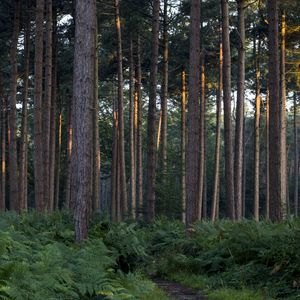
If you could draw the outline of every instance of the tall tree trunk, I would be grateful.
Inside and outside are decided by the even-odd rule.
[[[237,0],[238,10],[238,33],[239,37],[238,58],[237,100],[236,115],[235,140],[235,147],[234,170],[234,195],[236,207],[236,219],[239,220],[242,218],[242,182],[243,178],[242,174],[243,166],[243,134],[244,112],[245,83],[245,17],[245,0]]]
[[[255,149],[254,154],[255,152],[254,162],[255,166],[254,185],[254,217],[256,221],[259,221],[259,211],[260,201],[259,197],[260,191],[260,116],[261,104],[260,71],[260,61],[261,41],[259,36],[257,51],[256,50],[256,42],[254,39],[255,48],[254,46],[255,52],[255,83],[256,89],[255,94],[255,130],[254,128],[255,134]]]
[[[113,134],[112,165],[112,186],[111,184],[112,189],[111,196],[112,194],[111,205],[111,219],[113,222],[120,221],[119,215],[120,215],[117,197],[117,195],[119,191],[118,180],[117,182],[118,174],[118,165],[117,161],[118,157],[118,116],[117,105],[115,97],[114,96],[113,103]]]
[[[21,211],[27,211],[27,196],[26,198],[27,192],[26,188],[27,182],[27,161],[28,139],[28,113],[27,109],[28,101],[28,95],[29,73],[29,57],[30,53],[29,49],[30,39],[30,17],[27,17],[25,29],[24,48],[24,76],[23,83],[24,81],[23,92],[22,115],[21,135],[20,148],[20,158],[19,168],[20,172],[19,179],[19,199],[20,207]]]
[[[73,112],[74,108],[71,100],[68,106],[68,115],[67,136],[67,172],[66,187],[66,191],[65,208],[73,210],[74,208],[74,204],[76,203],[72,203],[71,195],[72,177],[72,165],[73,145]]]
[[[167,103],[168,101],[168,89],[169,55],[169,49],[168,26],[168,0],[164,0],[163,35],[163,67],[162,82],[161,105],[161,137],[162,145],[161,149],[162,157],[162,167],[163,181],[165,180],[167,168],[167,135],[168,113]]]
[[[186,169],[187,206],[186,209],[186,220],[187,226],[189,226],[198,219],[199,211],[199,191],[198,187],[199,181],[199,92],[200,92],[199,88],[200,76],[199,72],[200,64],[200,0],[192,0],[191,5],[190,42],[190,58],[189,85],[188,120],[188,133]]]
[[[270,95],[269,99],[270,123],[273,126],[270,126],[269,141],[270,157],[269,168],[270,182],[269,186],[270,208],[270,216],[271,220],[276,221],[280,220],[282,218],[281,209],[281,160],[280,127],[280,105],[279,84],[280,80],[279,75],[279,64],[278,25],[278,4],[277,0],[268,0],[268,10],[269,44],[269,87]]]
[[[182,175],[181,179],[182,195],[182,222],[185,223],[186,221],[186,109],[187,99],[186,78],[186,73],[184,69],[183,69],[181,73],[181,81],[182,85],[181,98],[181,165],[182,163],[181,169]]]
[[[92,211],[99,213],[100,211],[100,157],[99,134],[99,113],[98,80],[99,63],[98,39],[98,23],[96,26],[95,45],[96,43],[95,67],[95,92],[93,104],[93,126],[92,124],[93,130],[93,150],[92,157],[93,161],[92,165],[93,169],[92,195]]]
[[[118,156],[119,160],[118,160],[120,176],[120,195],[122,220],[126,217],[128,209],[127,197],[125,165],[125,157],[124,134],[124,102],[123,79],[123,68],[122,45],[121,22],[120,17],[119,4],[119,0],[114,0],[115,4],[116,24],[117,38],[118,50],[117,48],[118,72],[118,119],[119,117],[118,126],[119,131],[118,138],[119,138],[118,143],[118,150],[119,152]]]
[[[146,218],[148,222],[153,222],[155,217],[155,170],[156,165],[155,163],[156,159],[155,138],[156,110],[156,94],[157,84],[158,62],[159,34],[159,22],[160,0],[153,0],[152,32],[151,45],[151,54],[150,77],[149,104],[148,113],[148,120],[147,137],[148,141],[147,146],[147,164],[146,187],[146,203],[147,207]]]
[[[299,201],[298,196],[299,178],[299,165],[298,160],[299,162],[298,145],[298,137],[297,118],[297,98],[296,93],[295,91],[293,96],[294,98],[294,213],[295,217],[298,217],[298,207]]]
[[[270,188],[270,183],[269,166],[270,156],[269,139],[270,125],[269,106],[269,87],[267,87],[266,102],[266,165],[265,169],[266,175],[266,191],[265,198],[266,196],[265,205],[265,219],[268,220],[269,220],[270,214],[270,196],[269,192]]]
[[[141,54],[140,35],[138,35],[137,40],[137,56],[136,77],[137,77],[135,89],[138,96],[137,112],[137,177],[138,183],[137,181],[138,189],[138,207],[139,217],[141,218],[143,214],[143,151],[142,130],[143,106],[142,101],[141,82],[142,78],[141,63]]]
[[[73,140],[74,144],[72,156],[72,162],[74,178],[74,185],[77,188],[71,193],[75,203],[74,221],[75,219],[75,240],[79,243],[87,238],[88,230],[88,206],[91,200],[92,185],[91,180],[92,159],[91,159],[92,133],[92,124],[93,114],[91,110],[95,93],[95,62],[96,46],[95,39],[97,23],[96,10],[96,0],[76,0],[76,17],[75,40],[74,71],[74,78],[73,87],[74,93],[73,98],[74,118],[73,120],[74,136]]]
[[[227,217],[233,220],[235,217],[234,195],[233,168],[232,134],[231,111],[231,52],[230,48],[229,25],[229,19],[228,4],[227,0],[221,0],[222,8],[222,37],[224,56],[223,71],[224,111],[224,128],[225,150],[225,173],[226,195],[226,211]]]
[[[130,70],[129,71],[129,106],[130,114],[129,118],[130,136],[130,142],[129,140],[130,146],[130,186],[131,206],[131,210],[130,215],[134,220],[136,216],[136,117],[135,110],[137,102],[137,93],[134,92],[134,71],[133,48],[133,44],[132,35],[130,35],[129,63]]]
[[[281,109],[280,118],[280,126],[281,156],[281,173],[280,171],[281,179],[281,205],[282,217],[285,218],[287,217],[287,188],[288,184],[287,169],[287,156],[286,133],[286,74],[285,76],[286,70],[285,66],[286,58],[286,20],[285,11],[283,11],[281,17],[281,44],[280,77],[280,94],[281,104],[280,111]]]
[[[200,132],[199,140],[200,142],[200,152],[199,173],[199,185],[198,192],[199,194],[198,199],[199,203],[198,216],[198,220],[202,220],[203,203],[203,199],[204,179],[205,157],[205,135],[204,131],[205,123],[205,105],[206,107],[205,98],[205,62],[204,53],[202,53],[200,63],[201,75],[200,108],[200,126],[199,124]]]
[[[44,0],[37,0],[36,5],[36,16],[35,39],[35,66],[34,77],[35,75],[34,98],[34,163],[35,185],[35,204],[36,210],[40,213],[45,210],[44,196],[43,173],[43,153],[42,130],[42,99],[43,77],[43,34],[44,12]]]
[[[56,138],[57,115],[57,9],[53,7],[53,35],[52,40],[53,44],[53,48],[52,55],[53,53],[52,64],[52,82],[51,99],[50,122],[50,146],[49,151],[50,149],[49,185],[49,203],[50,211],[58,208],[56,204],[55,197],[55,174],[56,160],[59,160],[59,157],[57,155],[56,148],[57,136]]]
[[[5,97],[4,96],[1,102],[2,109],[1,114],[1,127],[2,131],[1,140],[1,204],[0,202],[1,208],[0,206],[1,211],[5,211],[6,205],[6,131],[7,125],[6,127],[7,119],[7,109]]]
[[[218,218],[217,213],[217,208],[219,200],[218,195],[219,197],[220,179],[220,159],[221,137],[221,110],[222,102],[223,80],[223,53],[222,40],[220,35],[219,60],[219,71],[218,86],[216,104],[216,132],[215,145],[214,168],[214,177],[213,186],[212,203],[211,216],[211,220],[214,221]],[[220,27],[220,32],[222,29]],[[220,34],[221,36],[221,31]]]
[[[18,212],[20,211],[19,195],[18,174],[17,154],[16,119],[17,88],[18,67],[17,60],[17,54],[18,40],[20,28],[20,5],[21,5],[19,0],[15,0],[15,8],[13,28],[13,33],[10,53],[11,69],[10,87],[9,108],[9,131],[10,135],[9,152],[9,184],[10,208]]]
[[[50,180],[49,176],[50,162],[50,145],[51,119],[50,121],[51,113],[51,108],[52,86],[52,48],[53,28],[52,5],[52,0],[46,0],[46,45],[45,68],[45,99],[43,109],[43,127],[42,125],[43,133],[43,176],[44,192],[44,196],[45,208],[51,211],[50,202]]]
[[[58,134],[56,146],[56,151],[55,158],[56,156],[55,164],[56,162],[55,171],[55,193],[54,208],[57,209],[59,208],[60,190],[60,182],[61,162],[61,158],[62,138],[62,114],[61,107],[59,108],[58,123]],[[67,179],[69,176],[69,170],[67,170]],[[69,209],[69,206],[65,204],[65,208]],[[69,161],[68,157],[66,161]],[[67,157],[69,154],[68,152]]]

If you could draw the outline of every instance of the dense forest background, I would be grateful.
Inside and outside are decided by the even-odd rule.
[[[89,210],[109,216],[114,220],[144,216],[151,221],[155,215],[185,220],[185,205],[188,212],[192,202],[196,203],[196,218],[187,216],[189,222],[196,219],[226,217],[269,218],[269,208],[275,207],[274,195],[270,198],[274,184],[273,172],[269,173],[269,164],[276,165],[272,141],[275,115],[281,115],[280,160],[284,166],[280,175],[282,217],[298,214],[298,192],[299,152],[297,132],[299,125],[297,117],[299,100],[299,6],[296,1],[280,1],[277,13],[278,46],[276,50],[279,61],[270,61],[270,9],[265,1],[229,1],[220,5],[219,1],[204,1],[197,3],[186,1],[97,1],[97,26],[90,28],[95,36],[95,52],[85,53],[94,57],[94,102],[89,104],[93,114],[88,127],[92,137],[73,142],[76,111],[81,109],[76,102],[76,81],[73,74],[84,71],[84,63],[74,65],[76,1],[3,1],[0,5],[1,37],[0,41],[1,151],[2,170],[1,177],[1,208],[19,211],[36,208],[39,212],[75,208],[72,194],[77,188],[73,180],[75,169],[71,160],[76,160],[76,143],[87,143],[91,152],[91,177],[83,180],[80,185],[91,184],[91,204]],[[270,112],[268,100],[272,64],[279,67],[280,111],[274,112],[273,87],[270,93]],[[199,29],[198,38],[190,27],[190,12]],[[222,107],[222,82],[224,92],[225,116]],[[82,118],[76,126],[86,127]],[[198,56],[193,65],[193,49]],[[87,15],[78,22],[84,22],[91,18]],[[224,71],[230,65],[229,78]],[[199,102],[190,101],[195,94]],[[228,36],[231,44],[223,44]],[[271,213],[271,218],[276,219],[278,215]],[[194,141],[193,134],[199,135]]]

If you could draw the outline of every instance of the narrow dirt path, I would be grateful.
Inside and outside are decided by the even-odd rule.
[[[155,278],[152,278],[153,282],[157,284],[157,286],[166,292],[167,294],[175,299],[184,300],[206,300],[208,299],[201,295],[199,291],[192,289],[184,287],[181,284],[163,279],[154,277]]]

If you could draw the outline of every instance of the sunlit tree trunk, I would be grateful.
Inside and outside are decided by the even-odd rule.
[[[281,155],[280,133],[281,133],[280,126],[280,96],[279,89],[280,85],[279,66],[280,66],[279,57],[278,30],[278,4],[277,0],[268,0],[268,17],[269,39],[269,89],[270,93],[269,100],[269,107],[270,117],[269,121],[271,126],[269,128],[269,148],[270,152],[269,169],[270,180],[269,187],[270,211],[270,216],[271,220],[276,221],[281,220],[282,216],[281,211],[281,170],[282,172],[281,163]]]
[[[204,53],[202,53],[201,56],[200,66],[201,72],[201,76],[200,109],[200,135],[199,139],[200,143],[200,152],[199,175],[199,181],[198,194],[199,192],[198,199],[199,203],[198,206],[199,206],[198,213],[198,220],[202,220],[203,204],[203,197],[204,183],[205,177],[204,179],[205,159],[205,131],[204,133],[205,125],[205,109],[206,105],[205,100],[206,102],[205,95],[205,62]]]
[[[70,102],[68,106],[68,115],[67,136],[67,171],[66,188],[66,192],[65,207],[68,209],[73,210],[74,208],[74,203],[72,203],[71,196],[71,191],[72,181],[71,183],[72,177],[72,160],[73,150],[72,152],[73,142],[73,104],[70,100]]]
[[[91,110],[95,94],[95,67],[96,41],[95,37],[97,24],[96,7],[96,0],[76,0],[76,7],[75,47],[74,63],[73,98],[74,119],[73,126],[74,130],[72,156],[72,170],[75,189],[72,193],[72,197],[75,204],[74,218],[75,224],[75,239],[78,244],[86,239],[88,234],[88,222],[89,204],[91,201],[92,185],[91,178],[92,161],[91,157],[92,137],[92,124],[93,114]]]
[[[147,209],[146,214],[146,218],[148,222],[153,222],[155,217],[155,179],[156,157],[155,138],[156,134],[155,130],[156,120],[156,94],[157,84],[158,62],[159,34],[159,22],[160,0],[153,0],[152,30],[151,45],[151,52],[150,75],[150,82],[148,116],[147,141],[148,139],[147,148],[147,158],[146,189],[145,193],[146,197],[146,205]]]
[[[200,67],[200,0],[191,0],[191,12],[190,35],[190,52],[189,89],[188,112],[188,118],[187,128],[188,130],[186,155],[186,181],[187,195],[186,218],[187,227],[189,226],[198,219],[199,211],[199,190],[198,188],[199,182],[199,109],[200,75],[199,71]]]
[[[127,215],[128,208],[127,197],[126,179],[125,164],[125,156],[124,133],[124,102],[123,79],[123,68],[122,45],[121,22],[120,17],[119,4],[119,0],[114,0],[115,5],[115,9],[117,38],[117,50],[118,72],[118,120],[119,118],[118,125],[119,132],[118,137],[118,158],[120,181],[120,191],[121,211],[121,216],[123,220]]]
[[[181,180],[182,192],[182,220],[184,224],[186,221],[186,109],[187,99],[186,78],[186,73],[184,69],[183,69],[181,73],[181,82],[182,86],[181,97],[181,158],[182,170],[181,168],[182,174]]]
[[[221,114],[222,98],[223,84],[222,86],[223,80],[223,53],[222,40],[220,35],[219,60],[219,70],[218,87],[216,101],[216,133],[215,144],[214,167],[214,177],[213,186],[212,203],[211,216],[211,220],[214,221],[218,218],[217,212],[217,208],[219,200],[220,178],[220,159],[221,137]]]
[[[25,28],[24,49],[24,65],[23,88],[23,93],[22,114],[21,137],[20,145],[19,162],[19,168],[20,172],[19,181],[19,199],[20,207],[21,211],[27,211],[27,192],[26,188],[27,182],[27,161],[28,139],[28,112],[27,108],[28,102],[28,94],[29,72],[29,59],[30,51],[29,53],[30,37],[30,17],[27,17]]]
[[[16,117],[17,89],[18,69],[17,54],[18,40],[20,28],[20,5],[21,5],[19,0],[15,0],[15,9],[13,27],[13,33],[10,52],[11,72],[10,85],[9,108],[9,132],[10,136],[9,151],[9,193],[10,209],[20,212],[19,194],[18,175],[17,150],[17,139],[16,134],[17,128]]]
[[[235,219],[234,191],[233,164],[232,137],[231,109],[231,52],[230,48],[229,25],[229,13],[228,4],[227,0],[221,0],[222,8],[222,38],[224,59],[223,64],[223,89],[224,93],[223,97],[224,105],[224,129],[225,151],[225,174],[226,196],[226,213],[227,217],[231,219]]]
[[[270,186],[269,165],[270,152],[269,147],[269,135],[270,127],[269,118],[270,120],[269,113],[269,87],[267,87],[266,104],[266,113],[265,111],[266,117],[266,143],[266,160],[265,164],[266,164],[265,170],[266,174],[266,191],[265,198],[266,196],[265,205],[265,216],[266,220],[269,220],[270,214],[270,198],[269,194]]]
[[[254,163],[255,167],[254,182],[254,217],[257,222],[259,219],[259,214],[260,200],[259,196],[260,192],[260,116],[261,104],[260,71],[260,61],[261,41],[259,37],[257,48],[256,52],[256,40],[254,40],[255,58],[255,90],[255,129],[254,127],[255,134],[255,138]]]
[[[298,207],[299,201],[298,197],[299,177],[299,163],[298,144],[298,137],[297,118],[297,96],[295,91],[293,96],[294,98],[294,213],[295,217],[298,217]]]
[[[237,99],[236,116],[235,139],[235,146],[234,169],[234,193],[236,212],[236,219],[239,220],[242,218],[242,185],[243,177],[242,173],[243,167],[243,137],[244,109],[245,87],[245,23],[245,0],[237,0],[238,10],[238,35],[239,39],[238,54],[238,68],[237,91]]]
[[[281,156],[281,173],[280,171],[281,178],[280,183],[281,181],[281,204],[282,218],[287,218],[287,204],[288,200],[287,189],[288,184],[287,167],[287,161],[286,128],[286,70],[285,66],[286,60],[286,18],[284,10],[281,16],[281,39],[280,72],[280,95],[279,99],[281,99],[281,103],[280,112],[281,110],[280,119],[280,132],[281,152],[280,150]]]

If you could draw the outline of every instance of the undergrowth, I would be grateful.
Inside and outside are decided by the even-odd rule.
[[[187,232],[181,223],[158,220],[152,225],[129,223],[112,224],[95,219],[90,226],[90,236],[88,241],[79,246],[74,243],[73,219],[66,213],[56,213],[43,216],[31,213],[20,216],[10,213],[0,215],[0,299],[27,299],[31,300],[50,299],[144,299],[170,299],[142,274],[157,275],[180,282],[187,286],[203,290],[212,300],[224,299],[255,300],[276,298],[300,300],[300,220],[288,221],[276,224],[265,222],[244,221],[236,223],[221,221],[215,223],[205,222],[197,224]]]

